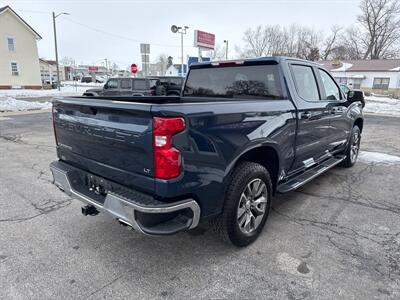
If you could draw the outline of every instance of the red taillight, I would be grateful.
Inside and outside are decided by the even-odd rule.
[[[57,134],[56,135],[55,119],[55,109],[53,104],[52,109],[52,114],[53,128],[54,134],[56,145],[58,145]]]
[[[172,146],[172,137],[185,129],[185,122],[183,118],[177,117],[153,117],[153,139],[154,161],[154,174],[155,178],[164,179],[170,179],[178,177],[181,172],[181,152]]]

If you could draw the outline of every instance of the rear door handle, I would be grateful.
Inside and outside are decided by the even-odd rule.
[[[303,112],[300,114],[300,118],[303,119],[310,119],[311,117],[311,113],[309,112]]]

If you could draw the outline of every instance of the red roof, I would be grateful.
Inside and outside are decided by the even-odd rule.
[[[359,60],[327,61],[319,61],[318,63],[323,65],[326,69],[330,70],[334,70],[343,67],[343,63],[348,64],[348,67],[346,67],[345,71],[396,71],[395,68],[399,68],[397,71],[400,71],[400,59],[375,59],[373,60]]]

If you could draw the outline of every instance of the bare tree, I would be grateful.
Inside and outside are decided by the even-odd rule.
[[[342,27],[341,27],[337,25],[333,25],[331,29],[331,33],[325,40],[322,47],[323,47],[322,52],[321,58],[325,60],[327,60],[331,55],[334,50],[339,46],[338,44],[338,40],[339,40]]]
[[[205,53],[205,56],[210,57],[211,60],[221,60],[225,59],[225,47],[223,47],[219,44],[216,44],[214,50],[208,51]]]
[[[263,27],[260,25],[255,29],[248,28],[244,33],[243,41],[245,42],[245,47],[244,56],[253,57],[259,57],[265,55],[265,51],[267,46],[267,42],[265,34]]]
[[[390,56],[400,52],[395,48],[399,45],[400,33],[400,2],[397,0],[362,0],[360,7],[361,9],[361,14],[358,18],[359,23],[363,32],[362,40],[366,48],[363,58],[377,59],[384,58],[389,55]]]
[[[167,69],[168,61],[168,55],[164,53],[158,55],[155,61],[156,64],[159,64],[159,67],[160,73],[164,75]]]
[[[294,24],[288,28],[279,26],[280,25],[273,26],[267,25],[263,27],[261,25],[254,29],[248,28],[244,34],[244,50],[241,51],[240,56],[243,57],[253,57],[275,55],[282,55],[295,56],[301,58],[315,60],[319,58],[319,48],[322,38],[320,33],[311,28]]]
[[[69,57],[64,57],[60,60],[60,64],[64,65],[65,66],[75,66],[75,60],[73,58]]]

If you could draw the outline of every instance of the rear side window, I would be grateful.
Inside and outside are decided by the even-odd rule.
[[[316,79],[313,72],[312,68],[310,66],[298,65],[291,65],[293,75],[296,86],[297,93],[305,100],[312,101],[320,100]]]
[[[111,79],[106,83],[106,87],[109,89],[114,89],[118,88],[118,80],[116,79]]]
[[[132,83],[131,79],[122,79],[120,85],[121,85],[121,89],[131,89],[132,85]]]
[[[214,97],[244,99],[283,99],[277,64],[276,65],[255,65],[251,66],[217,67],[195,69],[190,70],[185,86],[184,95],[192,97]]]
[[[134,89],[139,90],[143,90],[147,89],[147,84],[146,80],[135,80],[134,83]]]

